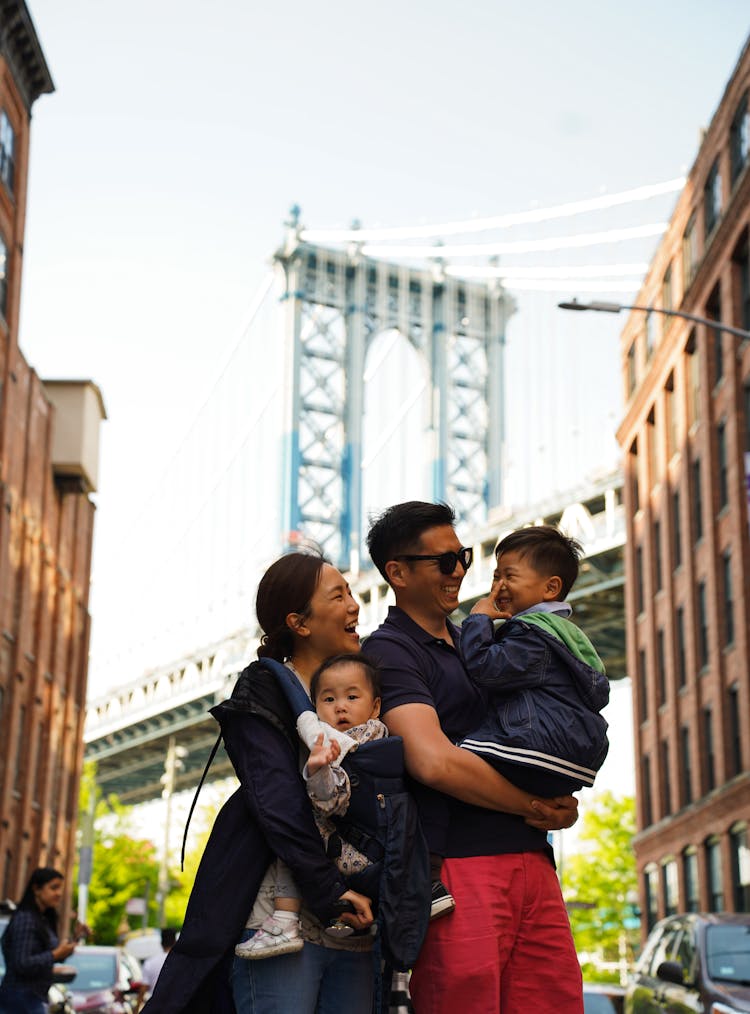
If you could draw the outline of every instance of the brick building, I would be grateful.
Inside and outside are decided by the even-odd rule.
[[[31,105],[54,86],[24,0],[0,0],[0,499],[0,897],[18,898],[32,868],[49,863],[69,872],[74,858],[78,781],[81,768],[89,628],[88,597],[94,506],[88,494],[95,488],[99,425],[104,413],[99,392],[91,382],[42,382],[18,349],[18,327],[28,169]]]
[[[644,933],[656,919],[677,911],[750,911],[750,478],[750,341],[727,332],[656,313],[631,312],[621,339],[626,411],[617,436],[624,453],[628,526],[626,552],[626,625],[629,669],[633,679],[638,818],[636,843]],[[680,311],[750,330],[750,39],[729,81],[635,304]]]

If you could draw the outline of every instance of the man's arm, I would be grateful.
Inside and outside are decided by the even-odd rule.
[[[455,746],[443,733],[435,709],[426,704],[410,703],[392,708],[382,717],[390,732],[403,738],[406,768],[414,779],[469,804],[524,817],[529,824],[543,830],[553,830],[571,826],[577,818],[577,801],[572,797],[563,797],[559,800],[536,801],[532,796],[516,787],[475,754]]]

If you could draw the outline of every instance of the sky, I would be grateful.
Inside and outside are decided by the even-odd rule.
[[[42,378],[92,378],[101,388],[109,417],[103,427],[94,556],[92,689],[137,678],[137,669],[104,670],[98,663],[118,643],[142,638],[144,589],[169,577],[155,570],[144,511],[228,354],[241,336],[249,307],[283,238],[288,209],[297,202],[309,227],[386,226],[469,218],[550,206],[678,177],[687,170],[750,29],[747,0],[656,4],[459,2],[436,0],[263,4],[233,0],[65,0],[28,0],[31,13],[57,90],[34,105],[20,337],[23,352]],[[555,484],[614,466],[620,391],[616,322],[559,320],[551,314],[555,296],[544,302],[520,299],[509,344],[509,487],[515,502],[541,497],[555,468]],[[567,339],[574,327],[582,345],[559,343],[549,352],[550,331]],[[625,211],[616,222],[650,221],[651,211]],[[668,216],[674,197],[659,204],[657,218]],[[565,455],[552,436],[566,434]],[[152,624],[161,623],[159,612],[148,606]],[[638,250],[646,260],[655,240]],[[555,367],[542,376],[541,360]]]

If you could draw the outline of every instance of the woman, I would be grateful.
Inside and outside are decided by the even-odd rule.
[[[325,854],[300,772],[300,747],[293,715],[274,676],[263,664],[264,656],[286,663],[306,688],[317,665],[332,655],[360,650],[356,627],[359,609],[342,575],[320,557],[292,553],[276,561],[262,577],[257,593],[256,614],[264,633],[256,661],[241,674],[230,699],[211,710],[221,725],[224,744],[242,785],[219,813],[198,870],[179,940],[170,953],[145,1011],[151,1014],[231,1010],[230,998],[217,999],[229,977],[237,1014],[331,1014],[345,1009],[352,1014],[371,1014],[374,978],[369,935],[333,941],[322,933],[322,925],[339,913],[342,900],[351,902],[357,914],[343,916],[359,929],[373,921],[368,899],[348,890],[336,866]],[[303,920],[304,947],[300,952],[253,962],[233,958],[234,946],[260,925],[268,911],[268,890],[263,877],[274,855],[284,860],[293,874],[308,913]]]
[[[63,896],[63,875],[54,868],[44,867],[35,870],[2,938],[2,946],[7,971],[0,987],[0,1014],[43,1014],[47,1009],[46,998],[53,979],[53,965],[66,959],[75,950],[75,943],[70,941],[60,942],[58,938],[58,908]]]

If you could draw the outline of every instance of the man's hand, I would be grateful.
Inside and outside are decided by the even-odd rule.
[[[559,830],[571,827],[578,820],[578,800],[573,796],[564,796],[551,799],[533,800],[530,805],[537,815],[536,819],[526,818],[526,823],[533,827],[545,831]]]
[[[339,743],[335,740],[331,740],[328,744],[324,742],[324,735],[322,732],[316,740],[310,752],[307,763],[307,770],[309,775],[314,774],[326,766],[331,764],[340,754],[341,750]]]

